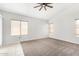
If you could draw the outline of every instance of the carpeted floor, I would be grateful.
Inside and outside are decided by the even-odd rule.
[[[25,56],[79,56],[79,45],[77,44],[67,42],[55,39],[51,38],[43,38],[45,39],[40,39],[28,41],[22,42],[21,43],[23,50]]]

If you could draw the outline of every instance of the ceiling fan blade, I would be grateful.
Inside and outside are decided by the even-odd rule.
[[[51,6],[47,5],[47,7],[53,8],[53,6]]]
[[[39,10],[40,12],[43,7],[41,4],[41,8]]]
[[[46,10],[47,10],[45,5],[44,8]]]
[[[40,7],[42,5],[37,5],[39,6],[35,6],[34,8]]]
[[[42,3],[36,3],[42,5],[44,4]]]

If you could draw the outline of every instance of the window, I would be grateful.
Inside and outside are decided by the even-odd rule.
[[[28,33],[28,22],[21,22],[21,35],[27,35]]]
[[[28,22],[21,21],[17,21],[13,20],[11,22],[11,34],[12,36],[17,35],[27,35],[28,33]]]
[[[20,35],[20,21],[11,21],[11,35]]]
[[[53,33],[54,29],[53,31],[53,24],[51,24],[53,23],[49,24],[49,33]]]
[[[76,36],[79,37],[79,20],[76,20]]]

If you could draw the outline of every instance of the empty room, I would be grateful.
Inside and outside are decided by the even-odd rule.
[[[0,3],[0,56],[79,56],[79,3]]]

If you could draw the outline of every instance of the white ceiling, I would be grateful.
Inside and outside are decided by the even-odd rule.
[[[38,8],[34,8],[32,7],[39,5],[35,3],[3,3],[5,4],[1,3],[3,4],[0,3],[0,9],[3,10],[10,12],[21,14],[26,16],[38,18],[46,20],[50,19],[54,17],[61,12],[62,12],[71,7],[71,5],[72,5],[74,4],[64,3],[56,3],[50,4],[55,8],[47,8],[47,10],[46,12],[43,8],[40,12],[39,9],[38,11],[39,7]]]

